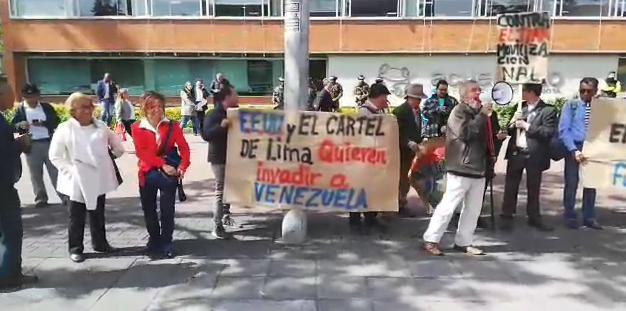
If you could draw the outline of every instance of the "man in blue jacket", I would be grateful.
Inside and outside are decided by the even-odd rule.
[[[7,123],[4,116],[0,115],[0,197],[3,201],[0,205],[0,289],[22,286],[37,281],[37,277],[24,275],[21,270],[22,262],[21,258],[23,231],[20,201],[15,184],[21,177],[21,164],[20,155],[25,148],[28,137],[27,134],[14,139],[14,127]],[[3,111],[13,108],[14,96],[12,91],[5,81],[0,81],[0,110]]]
[[[104,122],[109,126],[111,125],[114,112],[115,101],[116,95],[118,90],[116,85],[113,81],[109,73],[105,73],[103,79],[97,82],[97,88],[96,93],[98,101],[101,105],[102,111],[101,117],[103,122]]]
[[[565,183],[563,195],[564,215],[566,226],[572,229],[577,229],[579,226],[578,216],[575,210],[576,196],[579,179],[579,166],[587,159],[582,152],[582,148],[588,128],[591,108],[591,101],[598,91],[598,81],[596,78],[586,77],[581,80],[579,87],[579,98],[568,101],[562,108],[558,128],[559,136],[568,152],[565,158],[565,164],[564,177]],[[586,227],[599,230],[603,228],[598,223],[595,218],[596,189],[588,188],[583,188],[582,211],[582,224]]]

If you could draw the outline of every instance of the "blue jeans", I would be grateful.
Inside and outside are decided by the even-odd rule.
[[[191,115],[193,116],[182,116],[181,119],[180,126],[182,130],[188,123],[190,120],[192,123],[193,129],[193,133],[196,134],[198,134],[198,117],[195,115]]]
[[[575,210],[576,198],[576,194],[579,181],[579,164],[575,159],[573,155],[569,154],[565,157],[565,165],[564,180],[565,184],[563,196],[564,214],[565,220],[577,220],[578,216]],[[588,188],[584,188],[583,191],[582,207],[583,217],[583,223],[588,223],[595,220],[596,189]]]
[[[156,185],[152,185],[147,182],[144,186],[140,188],[140,198],[147,230],[149,235],[149,239],[147,247],[150,251],[171,250],[173,237],[175,210],[176,186],[172,186],[171,189],[159,189]],[[160,192],[160,218],[157,209],[157,192]]]
[[[102,102],[102,107],[101,120],[107,124],[107,126],[110,126],[112,122],[114,105],[114,100],[110,98],[108,99],[103,99]]]
[[[0,278],[15,277],[21,275],[22,257],[21,259],[22,249],[23,228],[21,210],[21,204],[17,190],[13,187],[5,189],[0,189],[0,196],[3,202],[0,206],[0,247],[2,254],[0,261]]]

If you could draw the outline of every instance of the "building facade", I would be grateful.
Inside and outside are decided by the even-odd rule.
[[[242,94],[244,103],[269,103],[269,95],[278,78],[283,75],[283,0],[0,0],[0,13],[4,40],[4,71],[16,89],[27,82],[37,83],[47,97],[64,97],[74,91],[93,92],[94,86],[105,72],[110,72],[118,83],[136,96],[145,90],[157,90],[175,99],[184,82],[198,78],[210,81],[218,71],[224,73]],[[553,15],[550,46],[549,76],[545,96],[566,97],[576,92],[578,78],[591,75],[603,79],[609,71],[617,71],[622,83],[626,84],[626,24],[626,0],[310,0],[311,19],[310,40],[310,76],[319,79],[333,74],[346,89],[342,105],[353,105],[352,89],[359,74],[364,74],[370,83],[380,74],[395,93],[394,102],[400,102],[406,83],[417,82],[428,84],[445,77],[453,86],[463,79],[474,78],[486,87],[495,79],[496,15],[503,12],[549,11]]]

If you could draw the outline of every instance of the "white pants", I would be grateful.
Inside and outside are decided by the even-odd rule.
[[[453,175],[448,173],[445,192],[430,221],[427,231],[424,233],[423,238],[426,242],[439,243],[457,207],[463,203],[458,227],[455,238],[455,244],[459,246],[468,246],[472,245],[474,232],[476,228],[478,218],[481,212],[485,183],[485,178],[470,178]]]

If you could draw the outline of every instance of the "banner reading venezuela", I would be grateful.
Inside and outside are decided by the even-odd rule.
[[[399,149],[398,127],[395,118],[390,115],[362,116],[354,114],[347,114],[301,111],[288,114],[282,111],[268,111],[248,109],[229,109],[228,117],[231,122],[228,138],[228,149],[225,182],[225,201],[243,207],[255,208],[259,207],[284,209],[297,208],[324,212],[329,211],[398,211]]]

